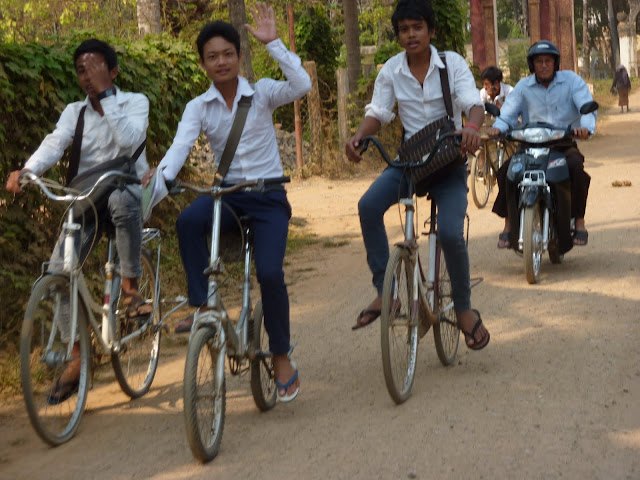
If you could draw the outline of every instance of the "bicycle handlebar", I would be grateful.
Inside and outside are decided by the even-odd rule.
[[[204,187],[175,180],[172,182],[167,182],[171,193],[182,193],[188,189],[197,193],[208,194],[214,196],[220,196],[241,190],[250,191],[258,193],[264,193],[268,185],[280,184],[290,182],[290,176],[278,177],[254,180],[228,186],[212,186]]]
[[[116,177],[127,181],[127,183],[140,184],[140,180],[136,177],[116,170],[107,172],[100,176],[93,187],[84,193],[78,194],[68,193],[74,190],[58,184],[54,182],[50,182],[54,188],[59,188],[67,192],[65,195],[57,195],[50,190],[43,180],[31,171],[22,172],[19,177],[19,182],[22,187],[30,183],[35,183],[50,200],[70,203],[88,199],[100,184],[114,177]]]
[[[397,157],[392,161],[386,151],[378,139],[374,136],[367,136],[360,140],[362,146],[360,152],[361,156],[368,148],[371,141],[378,149],[386,163],[393,168],[419,168],[424,166],[430,162],[433,156],[438,150],[441,144],[446,138],[455,137],[457,144],[460,144],[462,136],[460,133],[454,132],[444,134],[437,138],[436,142],[426,159],[419,163],[403,162],[399,162],[399,157]]]

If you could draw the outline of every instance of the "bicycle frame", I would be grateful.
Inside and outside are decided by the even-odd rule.
[[[63,245],[63,261],[62,270],[50,269],[50,262],[43,262],[41,276],[34,282],[34,286],[45,274],[55,274],[68,276],[70,288],[69,294],[70,302],[70,332],[76,332],[78,325],[78,310],[79,300],[83,302],[87,315],[88,327],[93,328],[97,339],[104,352],[113,352],[117,353],[122,345],[145,332],[149,325],[145,322],[140,328],[120,339],[115,337],[117,297],[112,297],[114,274],[117,270],[118,266],[115,261],[115,248],[112,237],[108,239],[107,254],[107,259],[104,265],[105,275],[102,305],[98,304],[90,293],[78,261],[75,245],[75,237],[81,234],[82,225],[74,221],[74,208],[73,203],[68,207],[67,216],[62,228],[65,234]],[[158,240],[156,264],[156,275],[154,287],[155,298],[159,298],[160,291],[159,268],[161,249],[161,237],[159,229],[143,229],[143,245],[153,240]],[[52,194],[36,176],[31,174],[28,178],[37,184],[50,199],[61,201],[74,200],[73,195],[59,196]],[[70,361],[73,346],[73,342],[69,342],[65,361]],[[97,181],[96,186],[111,174],[107,173]],[[100,314],[101,320],[100,325],[93,313]],[[158,307],[154,304],[154,310],[150,318],[154,316]],[[75,198],[88,197],[92,192]],[[57,322],[59,315],[55,315],[53,322]],[[52,339],[47,343],[50,349]]]

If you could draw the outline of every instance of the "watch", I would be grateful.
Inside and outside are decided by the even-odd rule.
[[[100,100],[101,100],[110,96],[115,95],[115,89],[112,88],[110,89],[105,90],[97,95],[97,99]]]

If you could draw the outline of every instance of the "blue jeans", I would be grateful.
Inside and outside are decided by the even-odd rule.
[[[290,348],[289,298],[284,278],[283,266],[291,209],[285,192],[254,193],[248,192],[236,192],[224,196],[224,203],[233,210],[238,217],[248,215],[251,219],[254,241],[253,245],[257,279],[260,286],[264,315],[265,328],[269,336],[270,351],[274,354],[287,354]],[[193,306],[200,306],[206,303],[208,294],[207,276],[203,273],[209,264],[209,254],[207,238],[211,233],[212,225],[213,199],[210,195],[198,198],[179,215],[176,225],[181,255],[186,274],[189,303]],[[221,222],[221,233],[238,227],[236,221],[229,209],[223,204]]]
[[[468,253],[464,236],[464,222],[467,205],[466,165],[457,168],[442,181],[430,188],[429,192],[438,206],[437,225],[438,237],[440,241],[451,280],[454,307],[457,312],[464,312],[471,308],[470,270]],[[383,218],[386,211],[401,198],[407,195],[408,185],[402,169],[388,167],[372,184],[359,201],[358,206],[362,233],[369,267],[373,275],[373,285],[381,297],[386,266],[389,258],[389,245]]]

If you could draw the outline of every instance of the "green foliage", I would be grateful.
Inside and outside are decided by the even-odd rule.
[[[511,42],[508,46],[507,51],[509,74],[507,82],[514,85],[523,77],[529,75],[529,69],[526,57],[529,47],[529,41],[525,39]]]
[[[374,64],[378,65],[386,62],[390,58],[403,50],[399,43],[395,39],[393,40],[384,42],[377,51],[374,57]]]
[[[432,42],[435,47],[439,50],[448,50],[455,51],[464,56],[465,54],[465,37],[464,28],[467,16],[466,14],[467,6],[464,0],[443,0],[431,3],[435,13],[435,28],[436,32]]]

